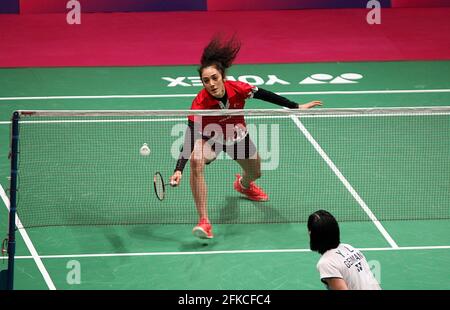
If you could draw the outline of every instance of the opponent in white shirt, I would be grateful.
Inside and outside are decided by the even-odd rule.
[[[328,212],[323,210],[319,210],[310,215],[308,221],[308,229],[310,236],[310,247],[312,251],[317,251],[322,255],[317,265],[321,281],[330,289],[371,290],[379,290],[382,289],[372,273],[365,257],[360,251],[348,244],[340,243],[340,233],[338,224],[335,218]]]

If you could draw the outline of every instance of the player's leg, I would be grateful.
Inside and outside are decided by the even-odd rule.
[[[207,188],[204,176],[204,170],[206,162],[213,158],[215,154],[210,145],[204,139],[198,139],[195,143],[193,152],[191,156],[190,163],[191,170],[190,175],[190,184],[195,204],[199,217],[199,223],[193,230],[194,235],[201,238],[213,238],[212,231],[208,216],[207,201]]]
[[[260,167],[261,165],[259,155],[256,159],[252,159],[236,160],[243,170],[243,177],[238,174],[236,175],[236,179],[234,185],[235,190],[245,195],[249,199],[255,201],[266,201],[269,199],[266,193],[259,187],[253,182],[261,177],[261,171]]]
[[[246,188],[250,188],[250,183],[255,181],[261,177],[261,162],[260,158],[258,154],[255,154],[258,156],[254,159],[239,159],[235,161],[241,166],[241,167],[243,171],[242,177],[240,181],[241,185],[242,185]]]
[[[268,197],[261,188],[260,188],[253,182],[261,177],[261,159],[258,154],[255,146],[248,134],[246,138],[234,145],[232,157],[239,164],[243,171],[242,176],[238,174],[236,176],[236,180],[234,184],[234,189],[245,195],[250,199],[256,201],[267,201]],[[230,156],[231,151],[226,151]]]

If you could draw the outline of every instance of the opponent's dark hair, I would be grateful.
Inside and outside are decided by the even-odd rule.
[[[226,71],[231,66],[238,53],[240,49],[241,44],[234,34],[229,40],[223,40],[221,35],[215,35],[209,43],[204,49],[201,58],[200,62],[200,66],[198,70],[200,77],[201,77],[203,69],[210,66],[215,66],[221,74],[224,79]]]
[[[307,226],[310,233],[310,248],[312,251],[316,251],[321,254],[324,254],[328,250],[336,248],[340,243],[340,233],[339,226],[336,219],[328,212],[324,210],[318,210],[309,216]]]

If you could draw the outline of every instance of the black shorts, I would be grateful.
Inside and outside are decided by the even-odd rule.
[[[233,160],[244,159],[256,159],[257,150],[255,145],[251,139],[249,133],[241,140],[233,143],[225,144],[218,142],[211,138],[206,136],[202,136],[202,139],[206,141],[210,145],[212,149],[215,153],[217,157],[222,151],[228,154]]]

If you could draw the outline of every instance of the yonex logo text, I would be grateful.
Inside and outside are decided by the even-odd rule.
[[[346,72],[338,75],[333,75],[326,73],[316,73],[293,81],[289,81],[274,74],[266,75],[268,76],[248,75],[244,75],[236,77],[232,76],[227,76],[227,80],[234,81],[238,80],[255,86],[259,86],[263,85],[267,86],[278,85],[305,84],[353,84],[358,83],[363,78],[362,74],[350,72]],[[161,77],[161,79],[168,82],[167,87],[202,87],[203,85],[200,78],[198,76],[182,77],[166,77]]]

